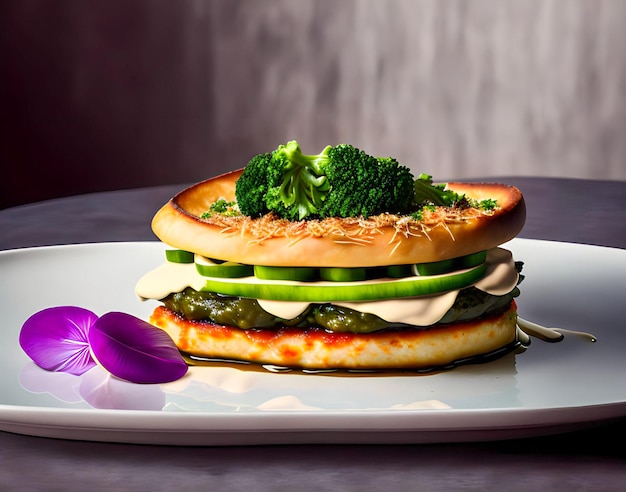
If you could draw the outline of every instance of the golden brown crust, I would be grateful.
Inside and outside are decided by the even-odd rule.
[[[302,329],[287,327],[276,330],[262,329],[246,330],[197,321],[185,320],[163,306],[156,308],[150,319],[151,323],[167,332],[182,352],[204,358],[247,361],[255,363],[310,369],[426,369],[444,367],[457,361],[490,353],[512,344],[516,339],[516,307],[514,301],[504,314],[467,322],[461,322],[425,330],[385,331],[370,334],[332,333],[316,328]]]
[[[336,266],[341,267],[376,266],[430,262],[460,256],[495,247],[515,237],[523,227],[525,219],[525,205],[521,192],[515,187],[492,183],[448,183],[449,188],[479,200],[489,198],[497,200],[498,208],[491,213],[482,213],[474,209],[451,213],[442,208],[419,222],[403,217],[387,215],[366,219],[327,219],[320,221],[303,221],[294,223],[269,217],[254,219],[241,217],[225,221],[219,220],[208,221],[199,218],[218,199],[235,200],[235,182],[243,170],[237,170],[196,184],[180,192],[159,210],[151,223],[156,236],[168,245],[200,254],[208,257],[250,264],[284,266]]]

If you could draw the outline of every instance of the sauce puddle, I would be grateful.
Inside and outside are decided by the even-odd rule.
[[[350,377],[365,376],[369,377],[376,376],[384,377],[395,376],[412,376],[421,375],[426,376],[444,372],[463,365],[488,363],[498,359],[511,352],[520,353],[526,350],[531,340],[527,341],[518,328],[518,338],[508,345],[489,353],[458,360],[444,366],[419,369],[404,368],[394,369],[364,369],[360,370],[344,369],[306,369],[249,362],[238,360],[205,358],[184,353],[182,354],[187,363],[194,366],[223,367],[228,367],[246,371],[280,373]]]

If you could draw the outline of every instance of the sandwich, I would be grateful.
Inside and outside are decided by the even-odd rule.
[[[135,290],[141,299],[159,301],[148,321],[168,333],[188,362],[200,364],[210,361],[234,361],[311,371],[334,370],[366,371],[387,370],[431,371],[494,358],[518,347],[516,301],[522,266],[502,245],[517,236],[525,222],[525,204],[519,189],[498,183],[435,183],[429,174],[416,175],[392,157],[375,157],[349,144],[329,145],[316,155],[304,154],[295,140],[268,152],[253,156],[244,168],[202,181],[179,192],[158,210],[152,221],[153,232],[166,245],[163,263],[139,279]]]

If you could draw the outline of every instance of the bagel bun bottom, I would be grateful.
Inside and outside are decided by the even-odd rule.
[[[492,354],[506,353],[508,348],[513,348],[517,340],[517,305],[513,301],[507,311],[474,320],[434,326],[427,329],[415,329],[387,330],[365,334],[330,332],[320,328],[281,327],[277,329],[242,329],[205,322],[187,320],[163,306],[156,307],[150,318],[151,324],[167,332],[183,354],[202,360],[220,360],[241,361],[264,365],[274,365],[297,369],[318,370],[400,370],[427,371],[447,368]]]

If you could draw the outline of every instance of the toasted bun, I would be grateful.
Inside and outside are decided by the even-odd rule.
[[[284,327],[276,330],[262,329],[246,330],[199,321],[186,320],[162,306],[155,309],[150,319],[151,323],[167,332],[183,353],[209,359],[235,360],[305,369],[403,369],[424,370],[447,367],[461,361],[493,353],[516,342],[516,304],[512,302],[510,308],[502,314],[471,321],[438,326],[422,330],[387,330],[371,334],[333,333],[317,328],[303,329],[292,327]]]
[[[267,216],[259,219],[240,217],[225,219],[219,217],[205,220],[200,217],[220,197],[230,201],[235,199],[235,182],[243,170],[237,170],[196,184],[180,192],[159,210],[152,221],[153,232],[166,244],[212,258],[256,265],[363,267],[431,262],[461,256],[495,247],[515,237],[523,227],[525,220],[525,205],[521,192],[515,187],[490,183],[449,183],[448,188],[478,200],[489,198],[496,200],[498,206],[493,212],[485,213],[471,208],[464,212],[427,214],[423,221],[417,222],[400,216],[384,215],[366,219],[330,219],[292,222]]]

